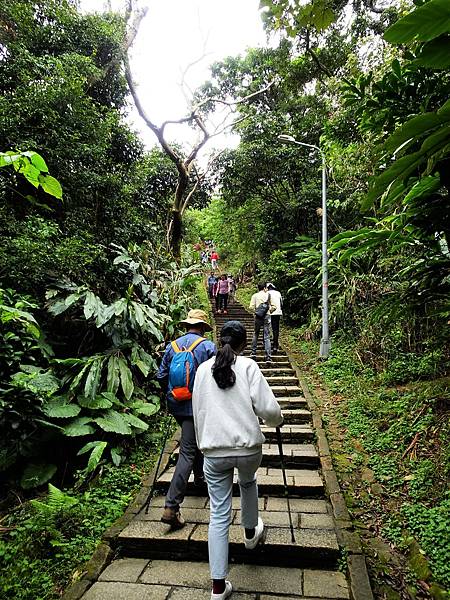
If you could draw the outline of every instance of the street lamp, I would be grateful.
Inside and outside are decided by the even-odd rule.
[[[286,134],[282,134],[277,137],[280,141],[292,143],[302,146],[308,147],[318,151],[322,159],[322,336],[320,344],[320,356],[324,358],[328,357],[330,348],[329,327],[328,294],[328,263],[327,240],[327,217],[326,194],[326,162],[324,153],[318,146],[297,141],[293,136]]]

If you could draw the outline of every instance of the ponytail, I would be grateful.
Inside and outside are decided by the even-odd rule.
[[[235,361],[235,355],[229,341],[227,342],[222,339],[222,348],[218,350],[212,370],[213,377],[220,389],[225,389],[230,388],[236,383],[236,376],[232,366]]]
[[[219,388],[224,390],[233,387],[236,381],[236,375],[232,367],[236,359],[236,352],[240,352],[246,344],[246,331],[244,326],[238,321],[228,321],[223,327],[220,334],[221,347],[218,351],[216,355],[215,361],[212,367],[212,375]]]

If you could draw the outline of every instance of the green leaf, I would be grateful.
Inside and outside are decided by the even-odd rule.
[[[78,402],[83,408],[92,409],[90,410],[106,409],[111,407],[113,403],[103,395],[98,395],[94,398],[86,397],[84,396],[78,397]]]
[[[84,315],[87,321],[93,316],[97,314],[99,298],[94,294],[90,291],[87,291],[85,299],[84,308]]]
[[[404,204],[407,204],[413,200],[419,198],[426,197],[434,193],[439,189],[441,184],[439,176],[428,176],[420,180],[413,186],[404,199]]]
[[[158,412],[159,408],[159,401],[157,404],[153,404],[142,402],[136,402],[131,405],[131,407],[136,413],[141,414],[147,416],[151,416]]]
[[[101,441],[92,441],[87,443],[77,452],[77,456],[84,454],[88,452],[93,448],[97,446],[97,445],[101,443]]]
[[[126,421],[133,427],[143,431],[145,431],[148,429],[149,425],[134,415],[130,413],[125,413],[123,416]]]
[[[61,199],[63,194],[61,185],[57,179],[47,174],[43,174],[39,176],[38,180],[45,192],[57,198],[57,199]]]
[[[39,464],[31,463],[26,467],[22,476],[20,484],[23,489],[29,489],[40,486],[48,481],[53,477],[57,470],[57,465],[40,463]]]
[[[69,437],[73,437],[89,435],[93,434],[95,432],[95,428],[88,423],[92,423],[92,419],[89,417],[80,417],[75,419],[69,423],[64,427],[64,434]]]
[[[118,360],[120,375],[121,384],[124,395],[127,400],[130,400],[134,390],[134,385],[133,383],[131,370],[129,368],[126,361],[122,358],[119,358]]]
[[[399,20],[386,30],[384,37],[388,42],[396,44],[403,44],[415,41],[428,41],[448,32],[450,32],[450,4],[448,0],[431,0]]]
[[[93,449],[89,458],[87,466],[85,472],[87,474],[93,471],[98,465],[100,461],[104,451],[107,445],[107,442],[99,442]]]
[[[103,364],[106,359],[104,357],[100,357],[94,360],[86,378],[84,389],[84,395],[89,398],[94,399],[97,394],[101,376]]]
[[[448,69],[450,66],[450,35],[444,35],[425,44],[422,48],[414,63],[426,67],[436,69]]]
[[[44,414],[49,417],[58,418],[65,418],[77,416],[81,411],[81,407],[75,404],[69,404],[66,398],[61,397],[59,398],[55,398],[45,403],[42,407]]]
[[[101,417],[94,419],[94,420],[103,430],[108,432],[115,433],[123,435],[130,435],[132,432],[131,427],[121,414],[113,410],[109,410]]]
[[[107,384],[107,391],[112,393],[115,395],[119,387],[120,379],[119,360],[117,356],[112,355],[108,361]]]
[[[119,466],[123,459],[122,455],[119,453],[118,448],[111,448],[110,451],[112,461],[115,466]]]
[[[434,113],[424,113],[426,114],[419,115],[407,121],[394,132],[386,141],[385,145],[388,150],[397,151],[400,146],[405,142],[413,138],[416,138],[439,126],[448,120]]]
[[[33,151],[28,153],[30,157],[32,163],[37,169],[43,173],[48,173],[48,168],[44,159],[36,152]]]

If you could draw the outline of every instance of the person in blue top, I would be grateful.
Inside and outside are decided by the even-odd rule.
[[[179,454],[174,474],[166,497],[164,510],[161,521],[170,525],[172,529],[181,529],[185,523],[180,514],[180,506],[184,499],[189,478],[192,471],[194,472],[194,484],[201,486],[205,484],[203,473],[203,456],[199,450],[196,441],[191,400],[176,401],[169,387],[169,378],[170,366],[175,354],[174,344],[170,342],[167,346],[157,374],[157,378],[163,390],[166,394],[168,411],[172,414],[181,428],[181,434]],[[179,323],[187,328],[187,333],[175,340],[176,345],[180,350],[188,349],[196,343],[192,351],[196,367],[215,355],[217,350],[214,343],[206,339],[201,340],[206,332],[213,330],[208,322],[206,313],[201,310],[195,309],[189,311],[187,318]]]

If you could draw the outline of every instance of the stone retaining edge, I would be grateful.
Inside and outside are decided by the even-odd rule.
[[[352,530],[353,526],[336,474],[332,466],[331,455],[325,429],[324,429],[318,404],[313,397],[296,361],[286,352],[299,381],[313,419],[313,425],[316,430],[316,435],[321,467],[327,491],[331,502],[336,528],[336,533],[339,545],[347,554],[347,576],[350,586],[350,592],[352,600],[373,600],[373,595],[368,574],[366,562],[358,533]]]
[[[143,508],[147,499],[149,490],[155,477],[156,471],[156,464],[151,472],[145,477],[141,485],[141,489],[122,515],[104,532],[101,539],[89,561],[85,565],[81,578],[71,584],[61,597],[61,600],[79,600],[93,584],[104,570],[112,561],[116,552],[118,536],[133,519],[138,512]],[[173,453],[179,442],[181,432],[178,428],[171,439],[167,441],[164,449],[162,459],[159,468],[159,474],[165,470]]]

